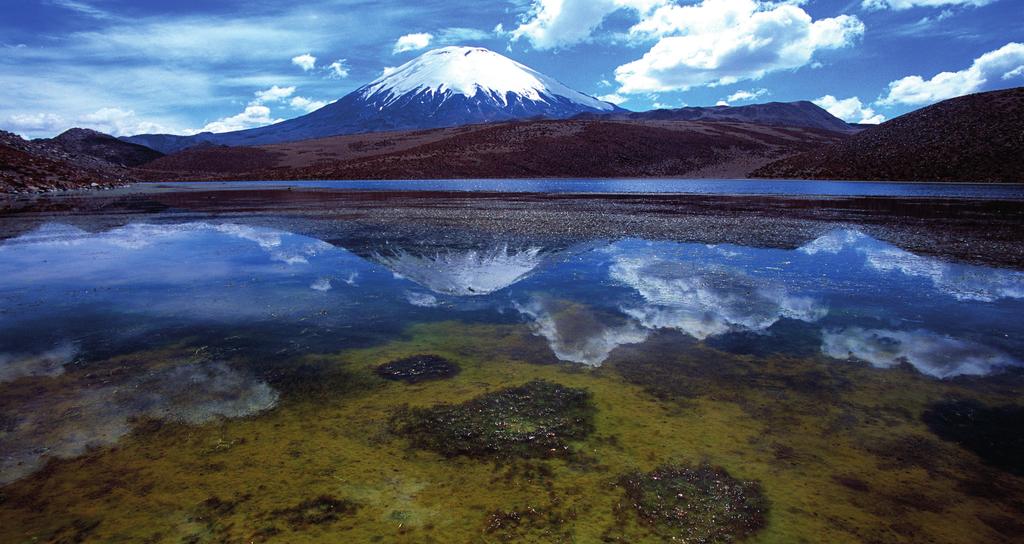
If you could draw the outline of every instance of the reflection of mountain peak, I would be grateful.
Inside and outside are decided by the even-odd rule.
[[[489,294],[507,287],[522,280],[542,264],[547,255],[542,248],[534,246],[519,250],[510,249],[506,244],[487,249],[471,249],[439,251],[433,254],[419,255],[400,249],[387,254],[377,253],[371,258],[396,274],[415,282],[437,293],[460,296],[476,296]]]

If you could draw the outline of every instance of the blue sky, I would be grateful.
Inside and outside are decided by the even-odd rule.
[[[487,2],[455,0],[308,0],[299,4],[260,0],[154,0],[0,0],[0,127],[30,137],[50,136],[72,126],[87,126],[118,135],[152,132],[188,133],[246,128],[297,116],[336,99],[431,48],[454,43],[487,47],[554,77],[583,92],[613,100],[629,110],[811,99],[851,122],[878,122],[945,98],[978,91],[1024,85],[1024,3],[1019,0],[819,0],[768,2],[753,0],[512,0]]]

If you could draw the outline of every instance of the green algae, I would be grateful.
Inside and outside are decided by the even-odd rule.
[[[451,456],[464,455],[472,457],[523,458],[564,456],[569,454],[569,442],[584,439],[593,429],[593,410],[588,391],[564,387],[558,384],[537,380],[526,384],[485,394],[458,405],[441,405],[432,407],[400,410],[392,418],[390,424],[394,432],[409,438],[413,446]]]
[[[696,342],[662,337],[616,350],[603,368],[551,363],[547,344],[524,327],[447,322],[413,327],[400,339],[377,346],[324,355],[229,361],[270,383],[282,395],[274,409],[238,419],[221,419],[198,425],[159,420],[133,421],[134,431],[113,445],[50,463],[38,471],[4,487],[0,511],[0,541],[179,542],[195,537],[200,542],[602,542],[664,542],[624,499],[619,474],[652,472],[666,465],[697,466],[705,460],[741,481],[757,481],[771,506],[765,527],[744,542],[1006,542],[1024,517],[1024,479],[985,464],[955,443],[936,439],[920,417],[931,404],[956,394],[994,407],[1012,402],[1021,390],[983,380],[938,381],[901,369],[884,370],[810,357],[736,355]],[[575,455],[537,458],[447,457],[435,451],[410,448],[409,438],[391,432],[390,420],[398,407],[429,410],[442,401],[455,405],[539,380],[588,393],[594,430],[570,443]],[[437,354],[463,369],[453,378],[409,385],[382,380],[374,371],[380,364],[423,353]],[[329,523],[291,524],[284,512],[322,496],[360,505]],[[137,364],[158,367],[182,355],[184,347],[137,353],[97,364],[108,375]],[[20,395],[42,394],[86,378],[78,372],[16,384]],[[678,369],[686,377],[660,387],[622,369],[662,361],[665,381]],[[512,423],[520,431],[532,428],[528,419]],[[214,497],[232,507],[204,503]]]

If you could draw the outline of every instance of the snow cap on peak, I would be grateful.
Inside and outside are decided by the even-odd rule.
[[[493,51],[479,47],[451,46],[429,51],[368,84],[363,91],[363,98],[384,99],[385,104],[409,94],[428,93],[444,94],[449,92],[472,98],[482,93],[491,99],[507,105],[509,93],[522,99],[537,102],[546,102],[559,97],[592,109],[608,111],[613,110],[614,106],[569,88],[558,81]]]

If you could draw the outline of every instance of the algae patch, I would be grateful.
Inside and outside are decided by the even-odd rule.
[[[714,544],[737,541],[758,531],[766,526],[768,503],[758,482],[736,480],[723,469],[706,465],[695,468],[668,465],[646,473],[636,472],[623,476],[619,482],[640,518],[650,525],[652,530],[664,538],[674,541]]]
[[[434,451],[450,457],[457,456],[510,458],[515,457],[552,457],[570,454],[568,441],[583,439],[592,432],[594,411],[590,393],[582,389],[571,388],[543,380],[536,380],[523,385],[484,394],[461,404],[453,405],[444,404],[426,408],[401,409],[392,417],[391,426],[395,433],[409,437],[414,447]]]

